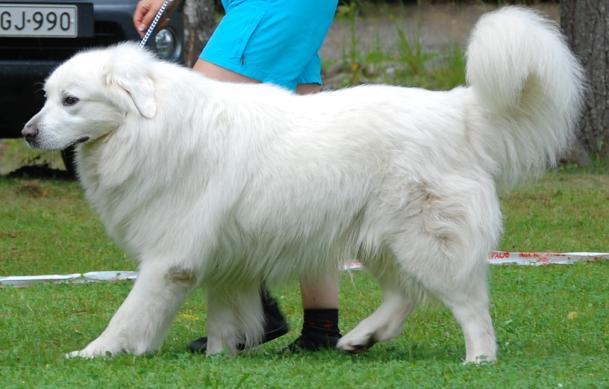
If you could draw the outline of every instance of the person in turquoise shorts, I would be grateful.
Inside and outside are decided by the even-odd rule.
[[[291,90],[299,94],[315,93],[321,91],[321,61],[318,53],[334,18],[338,0],[222,0],[225,15],[210,38],[193,67],[194,70],[210,78],[228,82],[271,83]],[[340,336],[338,324],[338,294],[339,286],[338,271],[321,279],[302,279],[300,286],[304,312],[303,328],[300,336],[287,348],[292,351],[316,351],[321,349],[334,348]],[[288,333],[288,325],[277,304],[262,284],[260,294],[265,316],[263,343]],[[141,0],[135,9],[133,22],[142,37],[164,0]],[[191,352],[205,352],[208,338],[202,337],[191,342],[188,347]]]

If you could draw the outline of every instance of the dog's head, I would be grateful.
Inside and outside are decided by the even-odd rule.
[[[155,96],[154,83],[151,71],[156,60],[153,55],[131,43],[124,43],[105,49],[91,50],[79,53],[56,69],[45,82],[46,103],[43,107],[25,126],[22,133],[31,146],[44,149],[63,149],[75,144],[95,140],[105,136],[120,128],[130,115],[136,115],[150,119],[154,117],[157,109]]]

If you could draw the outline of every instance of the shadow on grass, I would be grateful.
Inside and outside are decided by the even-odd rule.
[[[26,179],[49,179],[71,181],[75,180],[75,177],[67,171],[65,170],[51,168],[48,164],[44,164],[40,165],[33,165],[23,166],[17,169],[12,171],[5,176],[11,178]]]

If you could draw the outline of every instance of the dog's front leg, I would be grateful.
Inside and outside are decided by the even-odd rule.
[[[263,331],[263,314],[258,283],[250,286],[241,285],[233,288],[209,286],[207,293],[208,308],[207,329],[208,342],[206,355],[212,355],[227,351],[233,355],[243,349],[260,343]]]
[[[175,266],[167,266],[161,263],[143,263],[134,286],[126,299],[112,318],[107,327],[99,337],[87,345],[84,349],[67,354],[68,357],[75,357],[90,358],[107,355],[114,355],[124,352],[139,355],[155,351],[161,346],[169,326],[181,304],[195,285],[195,273]]]

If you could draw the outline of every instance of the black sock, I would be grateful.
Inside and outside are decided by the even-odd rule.
[[[338,323],[338,309],[304,309],[304,316],[302,332],[303,336],[305,336],[309,333],[322,333],[334,336],[339,336],[340,334]]]

